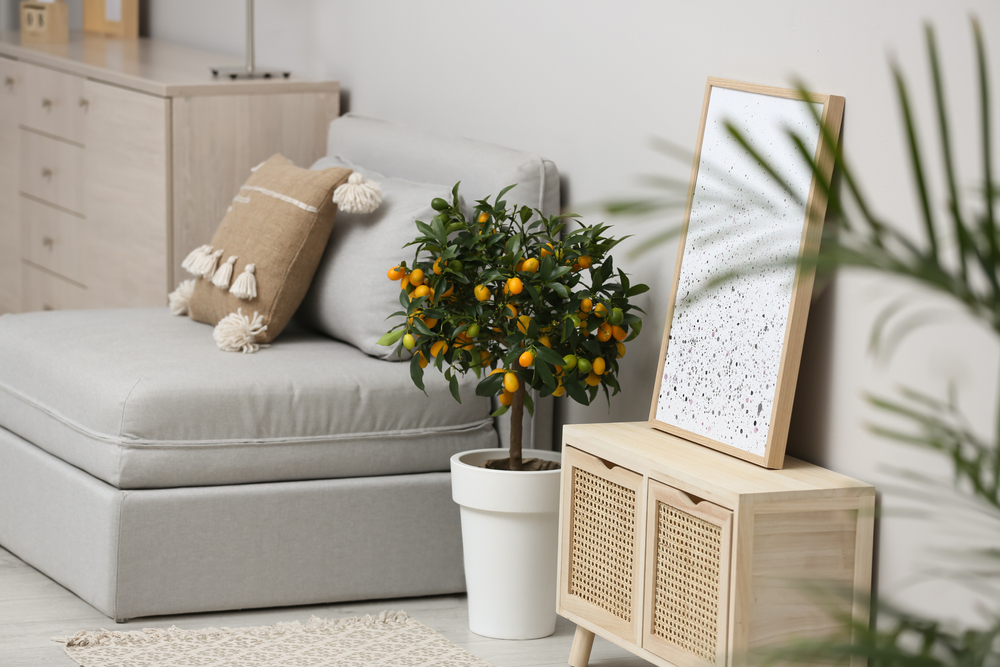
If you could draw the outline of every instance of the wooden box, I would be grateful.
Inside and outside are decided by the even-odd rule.
[[[100,34],[127,39],[135,39],[139,37],[139,0],[84,0],[84,22],[83,27],[85,32]]]
[[[69,38],[68,17],[68,7],[66,2],[21,2],[20,9],[21,41],[25,43],[47,44],[58,43],[67,43]]]
[[[594,632],[657,665],[684,667],[737,667],[758,663],[763,651],[794,637],[820,637],[841,630],[834,614],[845,611],[859,621],[868,622],[875,493],[874,487],[789,457],[783,470],[768,470],[653,429],[645,423],[571,425],[565,426],[561,491],[558,613],[578,624],[570,665],[586,666]],[[822,596],[815,587],[846,590],[846,597]]]

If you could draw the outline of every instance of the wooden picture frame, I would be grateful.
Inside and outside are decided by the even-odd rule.
[[[714,78],[708,79],[649,421],[653,427],[768,468],[782,468],[815,271],[798,259],[814,257],[818,252],[827,200],[811,169],[788,136],[790,130],[801,136],[827,183],[833,170],[835,147],[821,137],[822,126],[834,140],[838,139],[845,98],[770,87]],[[730,121],[796,193],[797,199],[788,195],[726,128]]]
[[[139,35],[139,0],[84,0],[84,31],[99,34],[126,39],[137,39]]]

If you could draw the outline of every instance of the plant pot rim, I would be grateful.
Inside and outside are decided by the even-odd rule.
[[[486,461],[505,458],[509,456],[509,449],[505,448],[483,448],[485,449],[468,450],[454,454],[451,458],[451,464],[482,470],[490,473],[503,474],[517,473],[524,474],[559,474],[560,468],[549,470],[525,470],[517,471],[486,468],[467,459],[476,459],[481,463]],[[549,450],[522,449],[522,459],[537,458],[561,463],[561,452]]]

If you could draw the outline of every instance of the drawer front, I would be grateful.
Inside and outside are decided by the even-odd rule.
[[[733,515],[730,510],[699,499],[666,485],[650,480],[647,496],[646,521],[645,595],[644,610],[643,647],[680,667],[725,667],[727,658],[727,638],[732,525]]]
[[[88,307],[87,290],[82,286],[50,274],[39,268],[23,262],[22,267],[22,310],[27,311],[77,309]]]
[[[80,284],[85,284],[82,259],[86,254],[86,236],[85,221],[79,217],[23,197],[20,205],[21,217],[21,258]]]
[[[84,144],[84,127],[88,106],[88,102],[84,94],[84,78],[25,63],[19,63],[22,72],[23,88],[21,99],[20,122],[23,126],[80,144]]]
[[[638,644],[641,589],[640,553],[642,502],[642,476],[625,468],[610,466],[597,457],[568,446],[564,449],[561,510],[562,520],[559,603],[561,608],[588,620],[624,639]]]
[[[21,191],[29,195],[79,214],[83,215],[83,171],[84,149],[66,142],[53,139],[22,129],[21,133],[20,160],[20,177]]]

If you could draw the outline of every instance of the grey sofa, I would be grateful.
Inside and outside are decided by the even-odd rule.
[[[474,396],[474,378],[463,384],[463,403],[454,402],[439,372],[426,374],[428,397],[413,388],[407,364],[374,358],[345,343],[294,324],[269,348],[249,356],[218,351],[208,326],[157,309],[33,312],[0,317],[0,544],[116,620],[154,615],[449,593],[464,590],[458,509],[450,499],[449,457],[457,451],[498,445],[510,427],[490,419],[491,400]],[[449,185],[461,179],[466,196],[475,200],[518,182],[508,200],[553,212],[558,209],[559,185],[554,165],[534,155],[477,142],[433,135],[366,118],[346,116],[331,123],[327,152],[389,176]],[[525,422],[526,445],[551,448],[551,404],[542,400],[534,418]],[[384,281],[386,266],[368,266],[361,256],[357,267]]]

